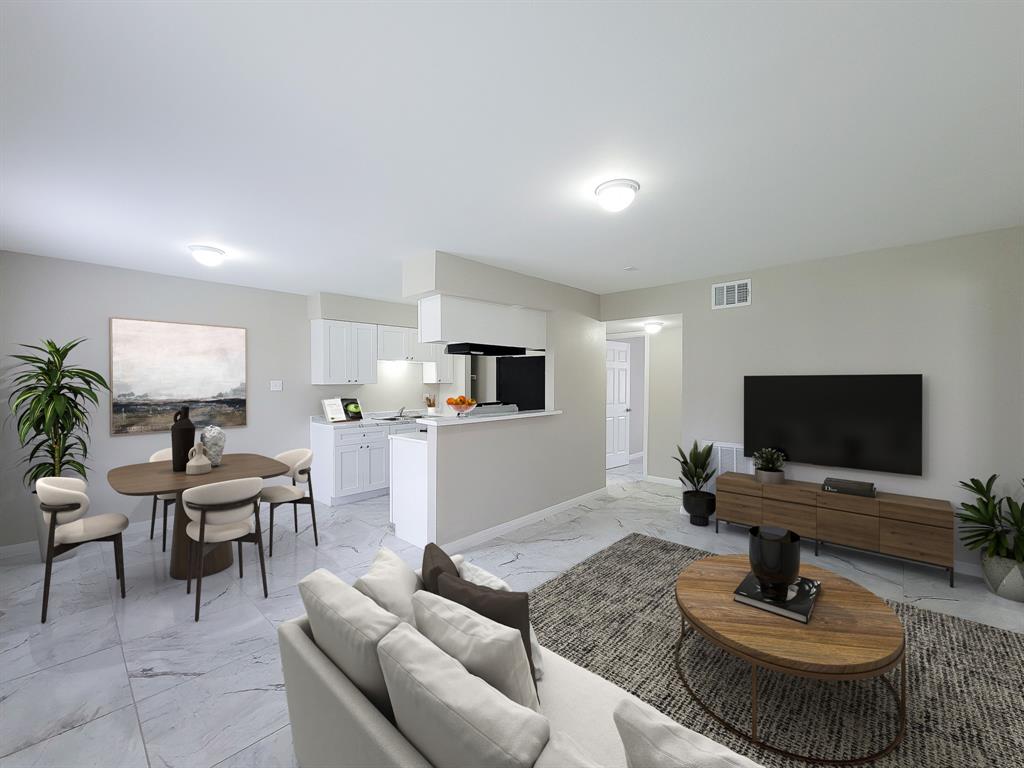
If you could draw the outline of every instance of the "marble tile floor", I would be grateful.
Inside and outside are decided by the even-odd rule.
[[[287,525],[275,526],[274,558],[268,560],[269,600],[262,597],[255,547],[244,545],[245,579],[239,580],[236,567],[204,579],[202,622],[192,622],[193,601],[180,581],[170,580],[159,540],[149,541],[147,522],[134,522],[126,533],[127,598],[118,598],[110,546],[86,546],[55,566],[48,624],[39,624],[43,567],[32,554],[0,556],[0,768],[19,766],[101,766],[193,768],[295,765],[275,633],[277,623],[303,613],[295,582],[316,567],[326,567],[350,582],[364,572],[380,545],[393,549],[411,564],[418,564],[422,551],[388,533],[388,498],[384,497],[323,510],[318,515],[320,546],[314,549],[308,515],[300,514],[300,534]],[[746,532],[741,527],[695,528],[679,515],[679,489],[640,480],[636,466],[610,471],[607,488],[590,500],[464,552],[468,559],[505,578],[515,589],[530,589],[633,531],[720,553],[746,551]],[[943,571],[826,546],[816,560],[810,547],[804,557],[858,581],[882,596],[1024,633],[1024,610],[988,593],[980,579],[960,575],[956,589],[949,588]]]

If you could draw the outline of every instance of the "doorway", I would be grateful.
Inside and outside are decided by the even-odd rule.
[[[645,452],[647,425],[646,401],[648,396],[647,384],[649,349],[647,334],[633,329],[624,332],[613,329],[619,324],[609,323],[606,341],[606,471],[608,485],[628,483],[643,479],[646,475]]]

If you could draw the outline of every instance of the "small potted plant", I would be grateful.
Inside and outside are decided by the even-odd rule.
[[[681,474],[679,478],[684,486],[689,486],[691,490],[683,490],[683,507],[688,514],[692,525],[699,526],[707,526],[710,516],[715,513],[716,499],[714,494],[703,490],[717,471],[709,467],[714,443],[710,443],[701,450],[695,440],[688,456],[681,447],[677,446],[678,456],[671,457],[680,465]]]
[[[783,467],[786,459],[784,452],[774,448],[761,448],[754,451],[752,455],[755,468],[755,474],[757,481],[766,484],[776,484],[784,481]]]
[[[1024,506],[1009,496],[1000,498],[992,492],[998,476],[993,474],[985,483],[976,478],[958,483],[960,487],[976,496],[974,503],[963,502],[957,516],[961,523],[960,536],[962,542],[968,549],[980,551],[982,569],[985,581],[991,591],[1001,597],[1024,603]]]

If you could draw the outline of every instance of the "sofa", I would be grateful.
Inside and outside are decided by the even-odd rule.
[[[348,677],[316,643],[309,617],[303,616],[281,623],[278,633],[295,754],[301,768],[371,768],[376,767],[435,768],[402,732],[401,712],[383,711]],[[687,758],[658,760],[659,767],[672,765],[756,768],[756,764],[703,736],[676,723],[622,689],[543,647],[543,675],[535,684],[540,703],[537,712],[549,722],[551,739],[568,737],[571,744],[584,754],[570,764],[619,768],[646,768],[654,759],[628,758],[618,712],[627,706],[661,727],[665,735],[674,730]],[[534,766],[561,766],[569,764],[567,759],[540,754]],[[403,621],[398,628],[420,635]],[[645,748],[658,738],[642,737]]]

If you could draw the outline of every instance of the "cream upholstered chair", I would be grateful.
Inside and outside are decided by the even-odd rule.
[[[278,505],[292,503],[295,532],[298,533],[297,507],[300,503],[310,505],[314,540],[314,544],[318,547],[318,536],[314,502],[312,493],[311,468],[313,454],[310,449],[301,448],[287,451],[274,456],[276,460],[288,465],[289,470],[285,475],[291,479],[291,485],[264,485],[260,497],[260,502],[267,502],[270,508],[269,527],[269,557],[273,556],[273,540],[274,510]],[[298,484],[305,484],[305,490]]]
[[[153,496],[150,537],[151,541],[154,537],[158,501],[163,502],[163,520],[162,551],[166,551],[167,524],[168,512],[169,506],[176,503],[176,494],[159,494]],[[172,458],[172,451],[169,447],[153,453],[149,458],[149,462],[170,461]]]
[[[185,490],[181,496],[184,510],[190,521],[186,527],[189,550],[188,555],[187,593],[191,592],[192,575],[196,574],[195,622],[199,621],[203,562],[206,553],[213,545],[236,540],[238,547],[239,577],[243,578],[242,542],[257,544],[265,599],[268,594],[258,507],[262,481],[259,477],[232,480],[209,484]]]
[[[114,546],[116,576],[120,583],[121,598],[125,598],[125,589],[122,532],[128,525],[128,517],[118,513],[108,513],[86,516],[91,504],[86,492],[87,485],[84,480],[67,477],[47,477],[36,480],[36,493],[39,500],[39,509],[48,530],[48,534],[41,621],[46,622],[52,567],[54,558],[90,541],[111,541]]]

